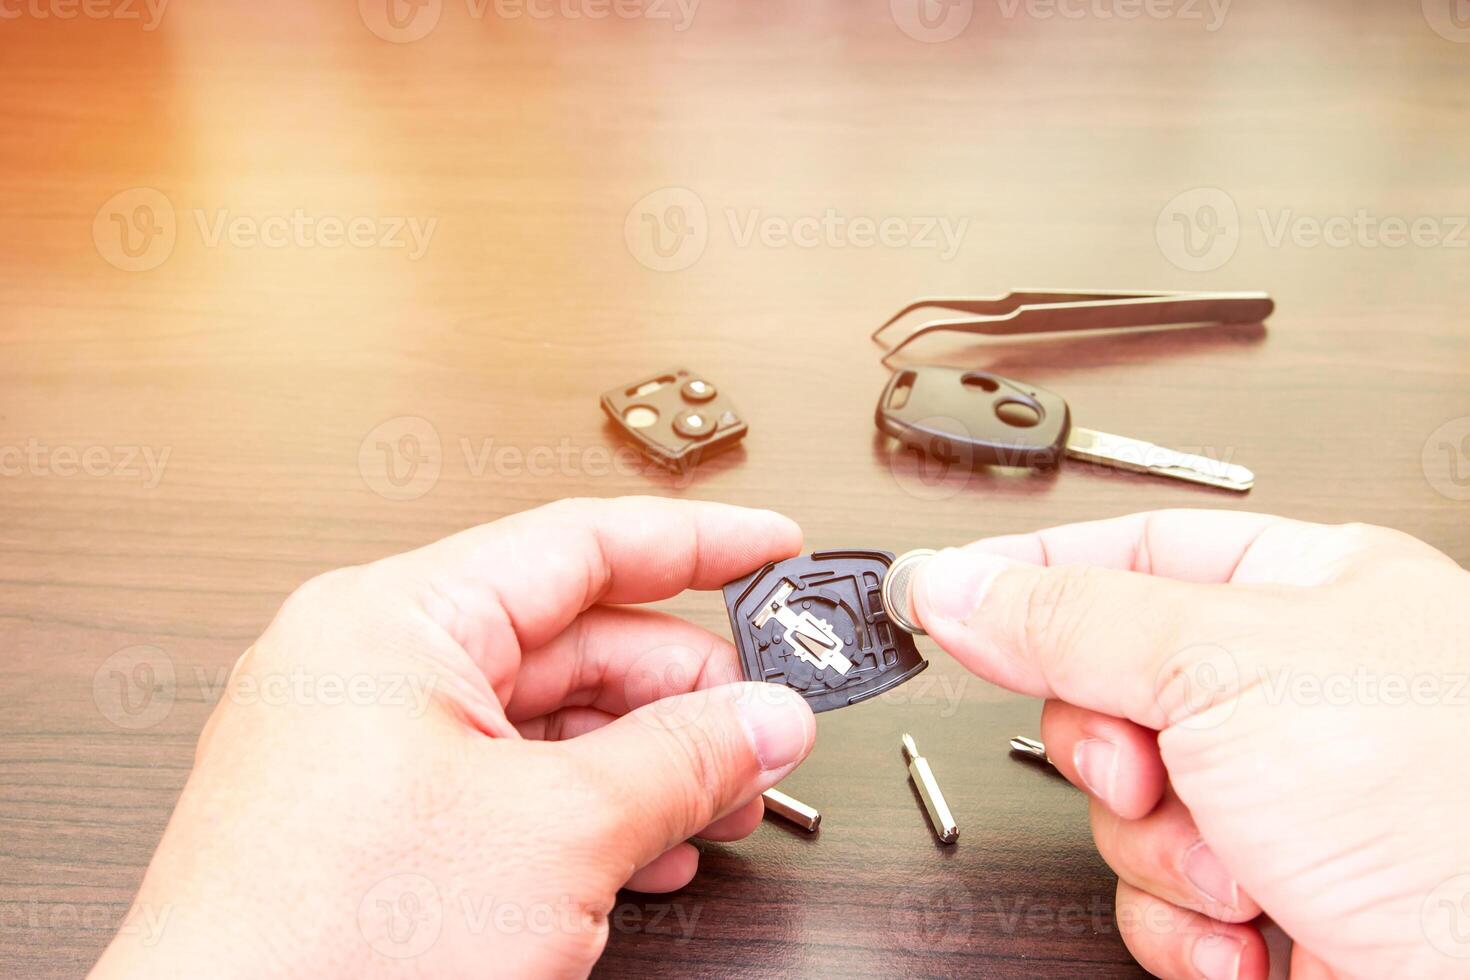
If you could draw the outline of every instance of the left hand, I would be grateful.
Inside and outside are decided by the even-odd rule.
[[[801,550],[800,530],[780,515],[714,504],[642,499],[564,501],[459,534],[414,552],[321,576],[301,586],[234,670],[228,690],[200,736],[194,768],[141,887],[139,906],[168,916],[155,946],[125,929],[95,966],[94,977],[135,976],[573,976],[586,974],[605,946],[615,893],[622,887],[655,892],[679,889],[694,876],[699,855],[688,837],[733,841],[752,833],[763,813],[759,794],[790,773],[814,745],[815,721],[803,699],[783,687],[743,683],[731,643],[677,618],[621,605],[663,599],[689,588],[710,589]]]

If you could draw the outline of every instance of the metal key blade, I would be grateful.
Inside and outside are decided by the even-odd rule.
[[[1198,455],[1179,452],[1143,441],[1074,426],[1067,439],[1066,452],[1070,457],[1128,471],[1158,475],[1237,492],[1248,492],[1254,485],[1254,474],[1248,468]]]

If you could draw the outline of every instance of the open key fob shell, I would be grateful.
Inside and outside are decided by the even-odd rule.
[[[607,415],[646,456],[671,470],[685,470],[714,454],[732,447],[744,437],[748,427],[732,403],[708,377],[685,368],[672,368],[609,390],[601,395],[601,405]]]
[[[831,551],[770,563],[750,575],[727,584],[722,590],[743,672],[747,680],[783,684],[801,693],[815,713],[849,706],[898,686],[924,670],[929,664],[918,651],[911,636],[893,624],[883,609],[880,592],[883,579],[894,559],[893,553],[878,551]],[[763,610],[774,596],[781,595],[789,616],[817,622],[840,642],[840,660],[849,666],[845,673],[835,666],[816,666],[785,639],[786,627],[774,617],[757,626]]]
[[[1069,407],[1060,396],[1039,387],[982,371],[929,366],[899,370],[893,375],[879,400],[875,420],[879,430],[913,448],[946,462],[1049,469],[1061,463],[1071,426]]]

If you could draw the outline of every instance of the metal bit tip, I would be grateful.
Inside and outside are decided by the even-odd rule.
[[[822,815],[814,808],[786,794],[771,788],[762,794],[767,810],[793,823],[810,832],[818,831]]]
[[[1050,760],[1044,744],[1038,740],[1022,736],[1015,736],[1009,742],[1012,751],[1034,759],[1038,761],[1050,764]]]
[[[908,733],[901,735],[901,743],[908,770],[927,812],[935,835],[942,843],[951,844],[958,839],[959,829],[929,764],[918,752],[916,744]]]
[[[906,763],[911,763],[914,759],[919,757],[919,753],[916,744],[911,735],[904,733],[901,737],[901,745]]]

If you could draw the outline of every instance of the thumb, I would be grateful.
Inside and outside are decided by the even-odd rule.
[[[910,598],[916,618],[932,639],[974,673],[1018,693],[1061,700],[1160,730],[1200,714],[1231,698],[1242,686],[1241,639],[1252,633],[1253,611],[1261,593],[1241,586],[1206,585],[1087,565],[1038,566],[972,547],[942,551],[915,571]]]
[[[725,814],[747,803],[791,772],[810,752],[817,735],[814,714],[801,696],[787,687],[761,683],[740,683],[700,690],[650,703],[597,730],[564,743],[567,750],[582,756],[589,769],[600,774],[602,798],[614,801],[615,840],[608,843],[631,868],[643,866]]]

